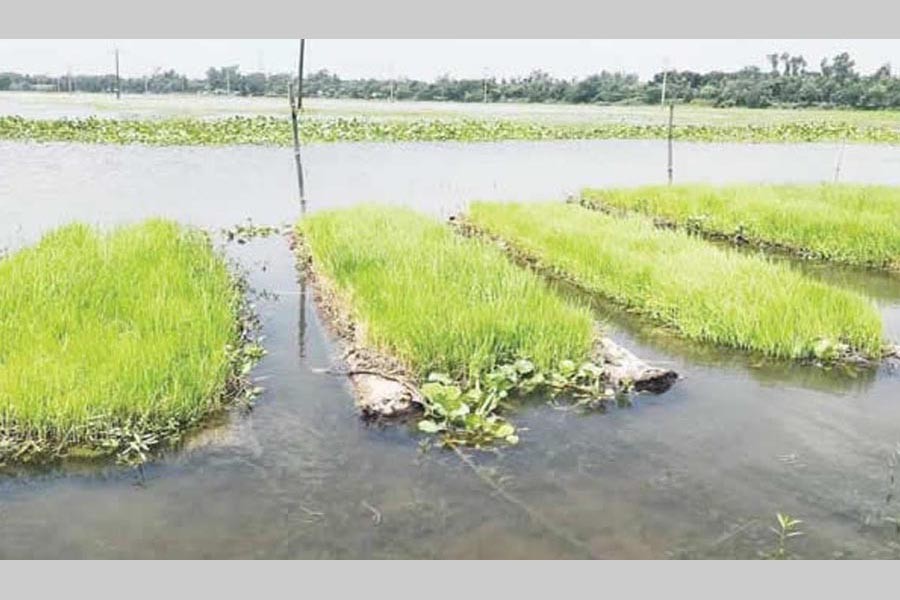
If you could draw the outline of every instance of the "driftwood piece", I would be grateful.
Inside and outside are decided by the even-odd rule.
[[[647,391],[655,393],[662,393],[669,389],[678,378],[678,374],[672,370],[655,367],[645,362],[626,349],[608,338],[603,338],[599,341],[597,352],[598,356],[603,362],[603,367],[614,387],[620,389],[632,384],[635,391]]]
[[[381,417],[388,418],[405,417],[418,410],[424,402],[417,387],[402,376],[394,376],[384,372],[365,368],[350,369],[346,374],[352,386],[356,405],[363,417],[368,419]]]
[[[893,344],[889,346],[886,351],[884,357],[887,362],[891,365],[900,366],[900,345]]]

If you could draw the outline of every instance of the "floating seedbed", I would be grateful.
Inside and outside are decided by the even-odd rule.
[[[376,414],[396,414],[420,404],[426,412],[419,428],[465,435],[465,440],[512,436],[512,427],[497,416],[497,410],[509,395],[546,388],[602,400],[616,378],[597,352],[599,338],[590,308],[566,300],[554,293],[540,277],[511,263],[503,253],[490,244],[455,235],[451,228],[406,209],[364,206],[346,210],[322,212],[303,219],[297,226],[297,247],[307,279],[313,286],[320,307],[348,347],[344,358],[364,411]],[[651,373],[668,388],[675,374],[655,369]]]
[[[464,223],[476,232],[504,240],[508,250],[590,292],[595,293],[667,327],[689,339],[758,352],[768,356],[788,359],[841,360],[868,363],[881,359],[888,350],[882,338],[882,321],[872,302],[857,294],[808,279],[785,266],[713,246],[683,232],[657,229],[649,220],[637,217],[615,217],[567,203],[511,204],[478,202],[472,205]]]
[[[656,218],[660,224],[677,227],[712,238],[753,245],[794,255],[862,266],[900,270],[900,187],[820,184],[816,185],[737,185],[718,187],[705,185],[653,186],[624,189],[589,189],[582,192],[581,201],[585,206],[611,212],[636,212]]]
[[[245,375],[262,350],[249,339],[250,322],[239,283],[203,233],[164,221],[151,221],[102,233],[83,225],[71,225],[46,235],[39,243],[0,261],[0,463],[36,459],[113,454],[124,460],[141,462],[152,448],[178,439],[185,431],[232,399],[249,392]]]

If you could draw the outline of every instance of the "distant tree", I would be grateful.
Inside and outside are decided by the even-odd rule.
[[[891,63],[885,63],[877,69],[873,76],[876,79],[882,80],[891,78]]]
[[[855,63],[847,52],[844,52],[834,57],[832,64],[832,73],[835,79],[841,82],[855,78],[857,75],[853,68]]]
[[[780,56],[783,66],[783,75],[786,76],[790,75],[790,56],[787,52],[783,52]]]

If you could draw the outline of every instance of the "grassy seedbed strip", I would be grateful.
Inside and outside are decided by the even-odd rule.
[[[872,304],[859,295],[807,279],[787,267],[712,246],[682,232],[659,230],[649,220],[636,217],[617,218],[572,204],[548,203],[523,205],[479,202],[472,205],[467,219],[477,228],[507,241],[515,251],[537,260],[541,266],[556,271],[580,286],[645,315],[688,338],[793,359],[833,359],[855,356],[880,359],[883,345],[881,318]]]
[[[820,184],[816,185],[736,185],[720,187],[705,185],[656,186],[620,189],[587,189],[581,194],[583,205],[603,210],[637,212],[658,218],[668,223],[710,236],[777,249],[799,255],[842,263],[900,270],[900,187]]]
[[[185,229],[171,222],[155,220],[102,233],[83,225],[70,225],[49,233],[37,244],[0,261],[0,461],[77,452],[123,454],[129,459],[168,439],[173,438],[217,408],[237,390],[248,347],[242,293],[227,266],[202,232]]]
[[[328,280],[345,302],[366,346],[399,359],[412,376],[423,380],[432,372],[444,373],[455,379],[464,379],[520,358],[526,358],[542,369],[552,369],[562,360],[586,360],[590,356],[594,333],[592,316],[587,308],[572,305],[553,293],[540,278],[511,264],[501,252],[488,244],[462,238],[440,223],[406,209],[368,206],[317,213],[299,222],[298,230],[308,247],[317,273]]]
[[[642,139],[663,139],[668,133],[666,124],[598,123],[540,123],[515,120],[453,119],[424,118],[411,120],[392,120],[365,118],[334,118],[310,117],[302,120],[300,134],[303,142],[426,142],[449,141],[472,142],[514,140]],[[118,144],[179,145],[225,145],[244,144],[291,145],[292,134],[289,120],[275,117],[235,117],[211,120],[188,118],[150,120],[121,120],[96,118],[44,120],[8,116],[0,118],[0,139]],[[836,141],[900,144],[900,129],[885,127],[868,127],[850,123],[803,122],[765,125],[707,125],[687,124],[676,127],[673,136],[675,140],[699,142],[803,142]]]

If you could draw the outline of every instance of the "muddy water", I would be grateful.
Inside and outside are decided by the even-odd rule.
[[[501,499],[454,454],[419,450],[417,435],[403,427],[368,427],[356,418],[345,382],[326,373],[334,348],[295,279],[291,255],[280,237],[227,247],[249,272],[253,288],[271,293],[257,299],[269,354],[254,371],[267,390],[249,415],[234,415],[193,438],[187,448],[162,456],[146,468],[143,481],[127,468],[68,468],[0,474],[0,557],[754,557],[774,549],[773,523],[776,510],[804,520],[805,536],[791,540],[790,552],[803,557],[895,557],[900,555],[900,537],[885,517],[900,516],[900,505],[888,501],[888,459],[900,436],[900,374],[885,370],[855,375],[763,361],[686,344],[598,305],[614,336],[644,357],[671,365],[686,377],[671,390],[598,415],[559,411],[536,399],[512,418],[526,430],[519,448],[472,457],[481,470],[527,506],[529,511]],[[76,219],[108,225],[160,214],[215,230],[251,218],[258,223],[279,223],[297,218],[291,151],[265,148],[182,149],[0,143],[0,248],[25,245],[53,226]],[[449,214],[473,198],[556,199],[583,186],[659,182],[664,176],[665,148],[655,142],[581,142],[536,144],[314,146],[304,150],[309,200],[313,209],[370,200],[404,203],[437,215]],[[828,146],[677,146],[676,179],[814,181],[830,179],[837,148]],[[894,338],[900,337],[900,285],[895,277],[830,268],[814,274],[873,296]],[[900,184],[900,152],[894,147],[848,147],[841,172],[849,180]]]

